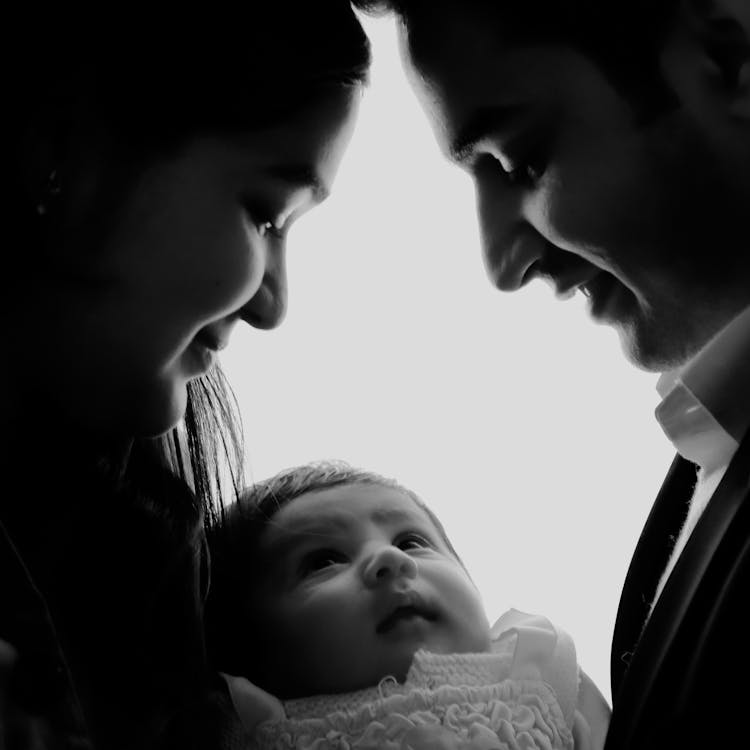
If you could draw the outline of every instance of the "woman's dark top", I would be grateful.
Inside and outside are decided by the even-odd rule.
[[[187,487],[142,451],[133,451],[123,478],[112,479],[110,471],[61,467],[45,476],[29,476],[24,494],[3,498],[0,508],[0,639],[11,644],[20,655],[9,676],[4,707],[0,704],[0,746],[3,750],[69,748],[228,748],[236,739],[236,724],[219,679],[211,673],[206,662],[202,626],[202,592],[205,585],[202,515]]]

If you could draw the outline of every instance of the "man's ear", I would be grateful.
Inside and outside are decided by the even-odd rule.
[[[683,19],[699,46],[708,72],[713,74],[717,86],[726,98],[732,116],[750,119],[750,0],[683,0]]]

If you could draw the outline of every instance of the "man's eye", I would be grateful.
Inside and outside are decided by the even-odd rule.
[[[544,167],[541,163],[537,164],[532,163],[528,163],[523,166],[521,174],[519,177],[526,185],[535,185],[540,181],[544,174]]]
[[[531,159],[514,161],[506,167],[501,163],[501,167],[505,173],[507,179],[510,184],[532,187],[536,185],[544,174],[544,166],[541,160]]]
[[[479,168],[491,168],[495,171],[499,169],[508,184],[516,186],[534,187],[543,176],[546,168],[545,160],[542,155],[520,143],[515,141],[500,148],[488,151],[481,155],[477,162]]]
[[[412,532],[402,535],[397,538],[394,543],[401,550],[405,551],[417,549],[432,548],[433,546],[431,542],[425,537],[419,534]]]
[[[302,569],[303,573],[312,573],[327,569],[344,561],[343,554],[334,550],[327,550],[317,550],[304,557],[302,564]]]

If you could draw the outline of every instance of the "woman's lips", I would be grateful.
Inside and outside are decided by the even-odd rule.
[[[216,350],[203,344],[197,338],[192,341],[187,350],[190,363],[191,374],[197,376],[207,373],[215,364],[217,355]]]
[[[227,336],[222,337],[219,333],[208,328],[204,328],[196,334],[194,341],[206,348],[215,352],[225,349],[229,342],[229,337]]]

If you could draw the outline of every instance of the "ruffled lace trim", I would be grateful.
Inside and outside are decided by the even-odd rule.
[[[550,688],[540,681],[519,681],[508,679],[499,684],[475,687],[446,685],[432,689],[414,689],[406,694],[393,695],[360,707],[355,711],[336,711],[321,717],[290,719],[260,724],[255,740],[260,748],[311,750],[355,748],[366,750],[453,748],[547,750],[572,748],[572,734],[566,725],[555,697]]]
[[[422,650],[416,652],[404,683],[400,684],[392,677],[386,677],[376,686],[344,694],[327,694],[311,696],[284,702],[283,706],[286,717],[290,719],[320,717],[339,711],[356,712],[362,708],[393,697],[407,697],[416,689],[439,689],[445,686],[484,687],[501,682],[511,677],[513,648],[515,639],[509,639],[493,653],[437,654]],[[397,699],[393,706],[401,705]]]
[[[509,610],[492,628],[492,652],[476,654],[435,654],[418,650],[404,684],[386,677],[379,685],[353,693],[315,696],[282,703],[244,679],[225,675],[236,707],[257,748],[308,750],[505,750],[572,750],[573,742],[572,728],[578,689],[578,672],[572,640],[544,618]]]

